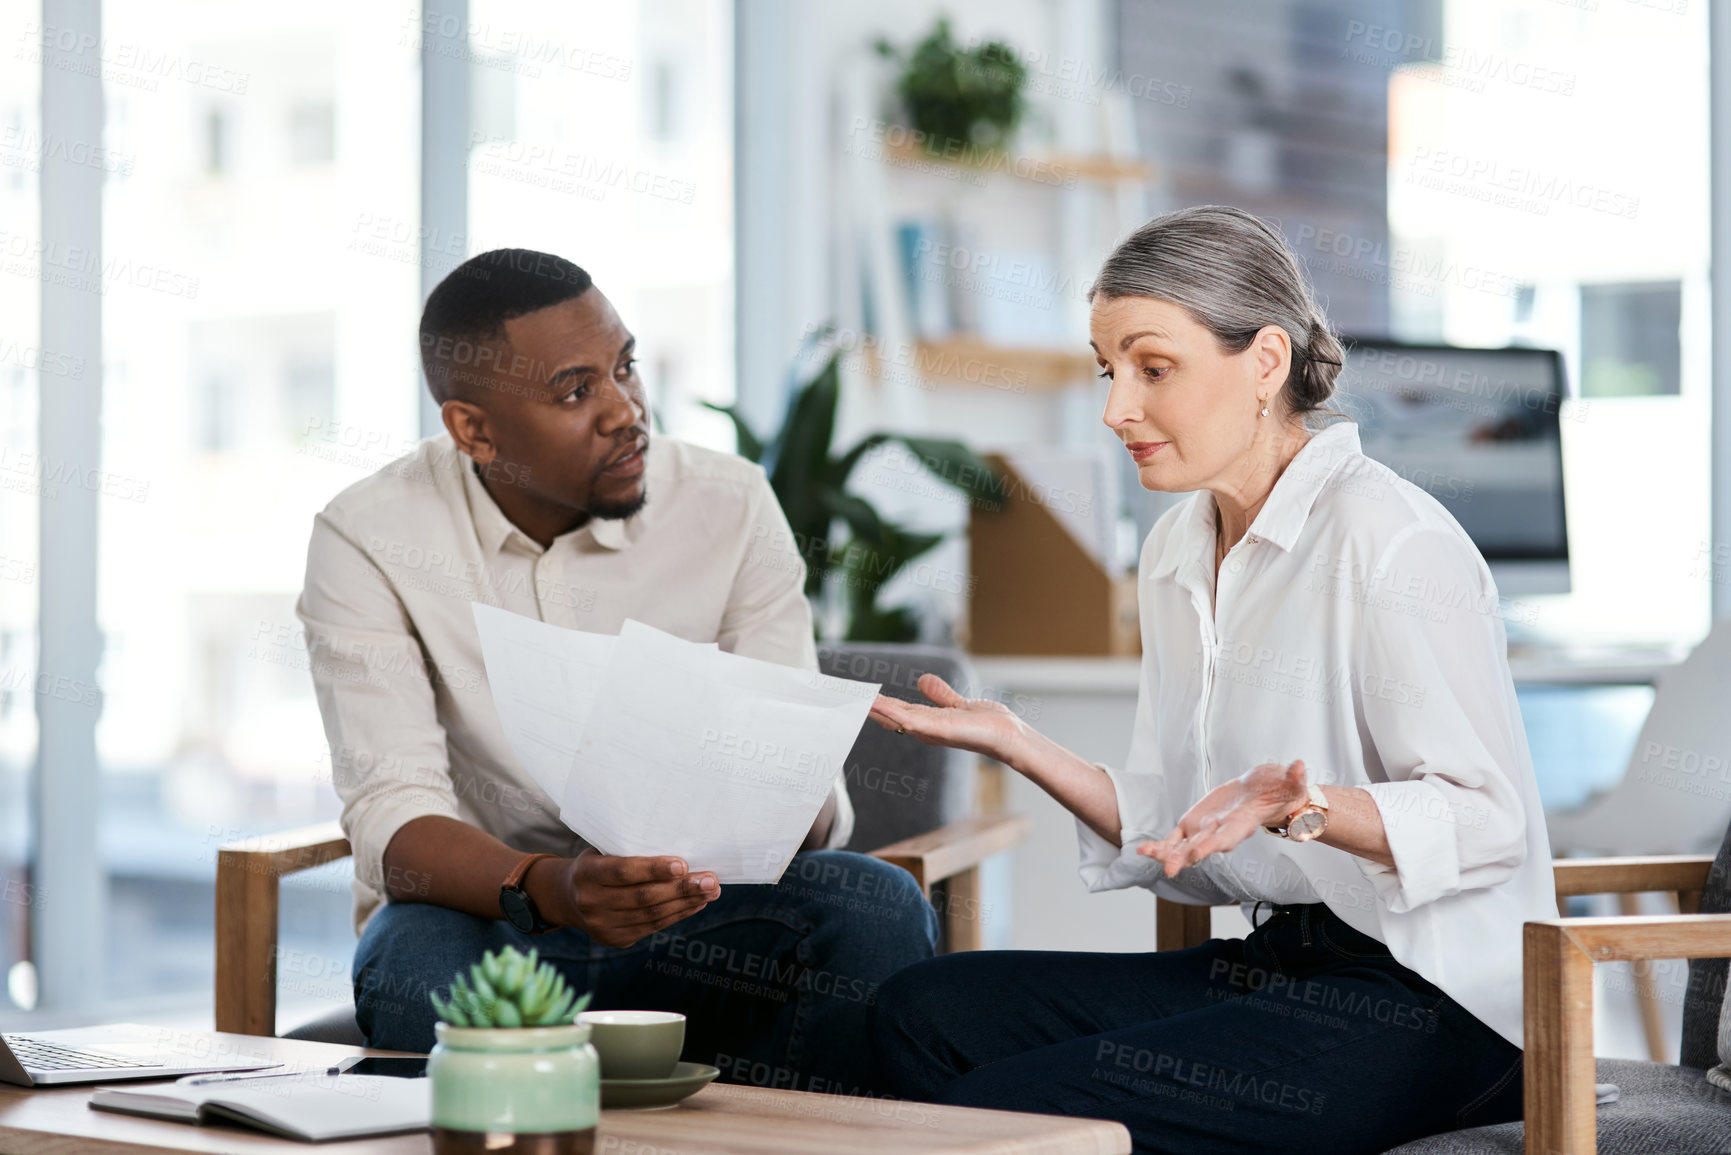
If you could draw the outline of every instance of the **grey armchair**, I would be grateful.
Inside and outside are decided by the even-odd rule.
[[[1698,855],[1653,859],[1558,860],[1559,894],[1667,890],[1679,893],[1679,908],[1703,912],[1672,916],[1558,919],[1528,923],[1525,928],[1525,1121],[1470,1129],[1407,1143],[1388,1155],[1592,1155],[1702,1155],[1731,1152],[1731,1094],[1708,1083],[1705,1070],[1717,1063],[1715,1048],[1731,944],[1731,828],[1709,870]],[[1593,1056],[1593,965],[1599,961],[1664,959],[1690,957],[1690,978],[1684,1004],[1681,1061],[1679,1065],[1633,1060],[1596,1060]],[[1618,1085],[1618,1101],[1595,1107],[1594,1081]]]

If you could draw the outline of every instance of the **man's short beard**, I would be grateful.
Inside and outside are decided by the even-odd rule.
[[[591,518],[603,520],[624,520],[638,513],[647,502],[648,493],[646,488],[634,498],[627,501],[608,503],[592,503],[586,511]]]

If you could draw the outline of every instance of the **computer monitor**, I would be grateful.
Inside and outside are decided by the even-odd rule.
[[[1570,589],[1559,412],[1565,395],[1561,358],[1556,351],[1530,348],[1483,349],[1401,343],[1375,339],[1351,339],[1333,405],[1358,421],[1363,451],[1431,494],[1455,517],[1489,563],[1501,596],[1567,593]]]

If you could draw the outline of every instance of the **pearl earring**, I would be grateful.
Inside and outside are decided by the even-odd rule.
[[[1269,416],[1270,410],[1265,403],[1258,416],[1264,417]]]

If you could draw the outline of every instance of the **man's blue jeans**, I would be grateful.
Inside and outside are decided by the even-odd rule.
[[[555,964],[577,991],[594,991],[593,1009],[659,1009],[687,1015],[684,1060],[717,1065],[724,1080],[848,1094],[872,1090],[867,1024],[881,984],[895,971],[932,956],[937,932],[936,913],[907,872],[862,854],[823,850],[796,855],[779,884],[723,886],[720,898],[685,920],[621,950],[597,945],[577,929],[561,928],[540,936],[525,935],[506,923],[427,904],[389,903],[371,917],[355,953],[354,982],[358,1023],[370,1046],[426,1053],[435,1042],[429,992],[444,993],[453,976],[481,959],[483,952],[511,945]]]
[[[1137,1152],[1371,1155],[1434,1132],[1518,1119],[1522,1108],[1522,1053],[1425,979],[1395,961],[1381,943],[1350,928],[1321,904],[1279,907],[1244,940],[1214,940],[1189,950],[1138,954],[1002,951],[950,955],[904,970],[884,986],[873,1026],[886,1090],[902,1097],[948,1104],[1113,1119],[1129,1127]]]

